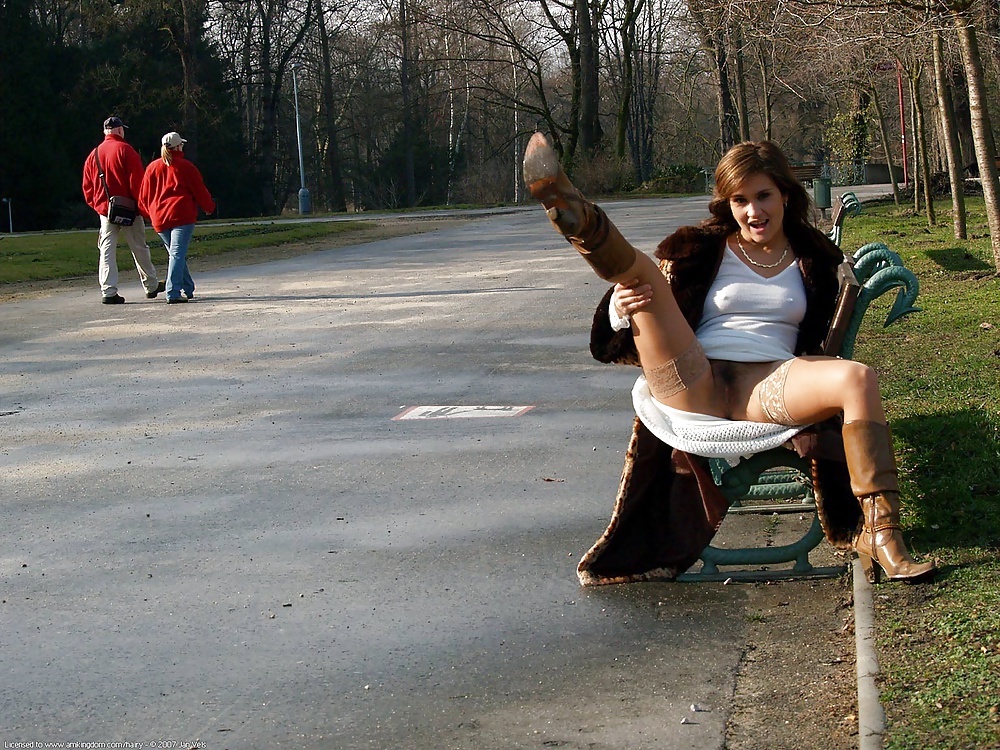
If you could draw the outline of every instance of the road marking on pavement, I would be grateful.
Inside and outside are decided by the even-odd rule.
[[[420,419],[425,420],[467,418],[510,417],[520,416],[532,409],[532,405],[509,406],[479,405],[460,406],[456,405],[426,405],[409,407],[392,419],[395,420],[407,420]]]

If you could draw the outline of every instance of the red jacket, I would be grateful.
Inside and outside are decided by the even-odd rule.
[[[196,223],[199,206],[207,215],[215,211],[215,203],[206,187],[199,171],[192,162],[186,159],[181,151],[172,151],[172,164],[168,165],[160,158],[153,160],[146,169],[138,195],[139,210],[150,219],[153,227],[157,232],[166,231],[179,226]]]
[[[82,188],[87,204],[102,216],[106,216],[108,209],[108,194],[137,199],[143,177],[143,166],[140,156],[124,139],[115,134],[107,134],[103,142],[88,156],[84,166]],[[99,155],[107,184],[107,193],[98,172],[98,166],[95,154]]]

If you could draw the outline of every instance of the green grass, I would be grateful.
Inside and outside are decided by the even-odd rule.
[[[897,210],[892,204],[865,205],[862,215],[846,220],[842,247],[849,251],[871,241],[883,241],[901,256],[920,281],[919,312],[883,329],[887,302],[866,315],[854,357],[877,368],[900,462],[905,536],[915,554],[937,558],[943,570],[934,583],[916,586],[885,584],[876,589],[880,686],[888,720],[885,750],[926,750],[930,748],[1000,748],[1000,401],[1000,280],[996,276],[982,199],[969,198],[969,241],[954,240],[949,202],[937,203],[938,227],[928,227],[925,216]]]
[[[0,283],[54,280],[81,277],[96,273],[98,255],[96,245],[98,232],[96,228],[92,231],[56,232],[19,236],[0,236]],[[187,256],[193,260],[239,251],[297,243],[312,243],[337,235],[356,233],[372,227],[374,223],[362,221],[308,223],[265,223],[239,226],[202,223],[196,228]],[[156,262],[163,263],[166,257],[161,241],[153,230],[147,229],[147,240]],[[118,263],[120,271],[135,267],[123,237],[119,242]]]

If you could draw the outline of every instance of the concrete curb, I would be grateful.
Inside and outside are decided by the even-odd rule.
[[[874,610],[872,588],[867,579],[859,560],[855,559],[853,563],[853,588],[856,642],[856,662],[858,699],[859,750],[882,750],[886,720],[875,681],[879,669],[874,640]]]

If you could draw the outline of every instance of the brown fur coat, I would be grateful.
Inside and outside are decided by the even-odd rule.
[[[583,586],[649,580],[672,580],[693,565],[714,536],[729,506],[712,479],[706,460],[674,449],[656,439],[636,417],[610,524],[578,564],[578,577]],[[792,439],[797,453],[810,459],[819,516],[828,540],[836,547],[848,550],[861,517],[858,501],[851,495],[838,419],[812,426]],[[685,317],[694,329],[700,320],[707,294],[722,261],[725,235],[698,227],[683,227],[659,244],[656,255]],[[837,266],[843,258],[838,248],[816,229],[814,236],[790,237],[802,272],[807,298],[807,312],[799,330],[796,354],[819,354],[833,314],[838,289]],[[591,352],[601,362],[639,365],[631,329],[614,332],[607,317],[612,290],[608,290],[598,306],[592,327]]]

